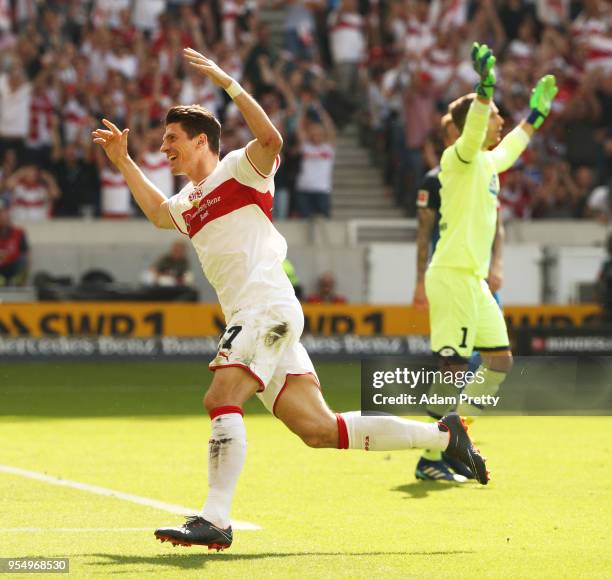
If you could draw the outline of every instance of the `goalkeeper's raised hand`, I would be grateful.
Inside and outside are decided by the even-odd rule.
[[[474,41],[471,55],[474,70],[480,77],[480,81],[476,87],[476,91],[479,97],[489,100],[493,98],[493,96],[496,80],[496,76],[494,70],[496,59],[492,52],[486,44],[481,45]]]
[[[531,111],[526,121],[531,124],[536,130],[540,127],[550,112],[552,103],[558,91],[556,84],[556,78],[552,75],[546,75],[540,79],[532,91],[530,99],[530,103]]]

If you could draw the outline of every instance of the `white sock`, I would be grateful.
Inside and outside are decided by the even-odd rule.
[[[227,528],[230,524],[230,511],[235,488],[246,458],[246,431],[241,409],[237,407],[221,407],[211,412],[212,424],[212,430],[209,442],[208,467],[208,494],[201,515],[208,521],[222,529]]]
[[[445,450],[449,443],[449,432],[439,430],[437,424],[403,419],[398,417],[390,416],[362,416],[359,411],[344,413],[337,415],[340,435],[340,448],[361,449],[376,451],[400,450],[414,448],[421,448]],[[343,424],[345,429],[348,440],[343,439]]]

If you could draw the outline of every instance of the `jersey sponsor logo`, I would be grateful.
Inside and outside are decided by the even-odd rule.
[[[260,207],[267,218],[271,220],[273,197],[270,192],[263,193],[232,178],[219,185],[200,200],[197,206],[193,206],[182,213],[189,237],[192,238],[208,223],[244,207],[255,204]]]
[[[427,207],[429,198],[429,192],[426,190],[422,189],[418,191],[417,200],[417,206],[422,207]]]

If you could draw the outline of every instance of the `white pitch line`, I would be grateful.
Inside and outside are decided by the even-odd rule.
[[[57,532],[76,533],[99,532],[150,532],[152,527],[132,528],[127,527],[117,528],[54,528],[32,527],[16,527],[12,528],[9,527],[5,528],[0,528],[0,533],[22,533],[45,532]]]
[[[56,477],[37,472],[0,464],[0,473],[5,473],[32,479],[47,483],[76,489],[107,497],[111,497],[160,510],[178,515],[184,515],[193,514],[194,510],[183,506],[164,502],[102,487]],[[253,531],[262,530],[261,526],[245,521],[235,521],[230,521],[234,530]]]

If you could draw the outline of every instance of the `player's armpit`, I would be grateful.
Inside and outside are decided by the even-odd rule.
[[[282,147],[282,139],[278,146],[273,145],[265,147],[257,140],[253,140],[246,146],[246,155],[248,160],[252,167],[260,177],[265,178],[274,174],[278,166],[278,155]]]

